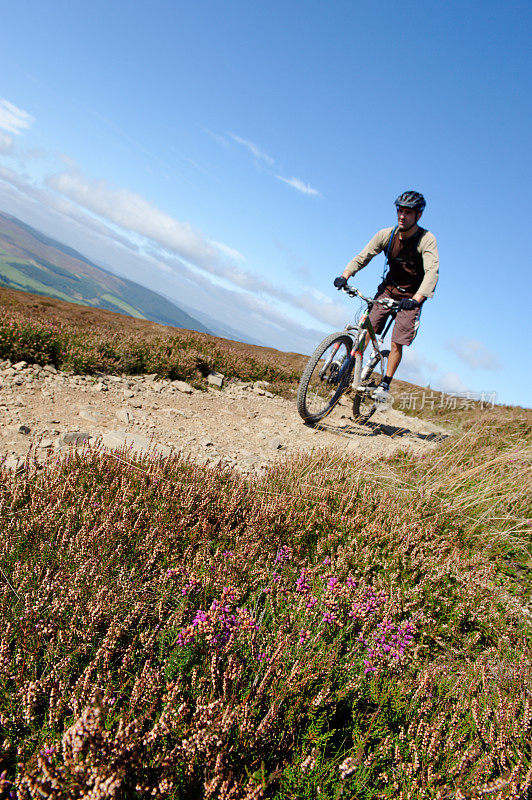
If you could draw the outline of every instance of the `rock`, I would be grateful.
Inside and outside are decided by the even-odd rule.
[[[20,425],[18,428],[18,432],[24,435],[29,435],[31,432],[31,428],[26,425]]]
[[[69,432],[62,435],[61,439],[62,443],[67,444],[72,444],[77,445],[82,444],[86,442],[92,438],[91,433],[84,431],[79,432]]]
[[[54,375],[59,374],[57,370],[54,366],[50,364],[45,364],[42,369],[46,373],[52,374]]]
[[[217,386],[221,388],[223,384],[224,379],[224,375],[215,371],[211,371],[207,377],[207,381],[210,385]]]
[[[270,439],[268,442],[269,447],[275,450],[278,450],[283,448],[284,446],[281,440],[277,437]]]
[[[131,407],[134,408],[142,408],[142,401],[139,399],[131,399],[130,402]]]
[[[131,422],[133,418],[130,412],[126,409],[121,408],[117,410],[115,415],[118,420],[127,424]]]
[[[199,444],[203,447],[213,447],[214,443],[208,438],[204,438],[200,440]]]
[[[4,376],[7,377],[13,376],[16,375],[16,372],[14,368],[10,366],[3,371]]]
[[[241,450],[236,456],[236,460],[239,461],[249,461],[256,458],[254,454],[247,450]]]
[[[23,369],[28,366],[27,362],[25,361],[21,361],[13,365],[13,369],[16,371],[24,370]]]
[[[5,460],[0,466],[7,470],[11,470],[15,472],[20,472],[24,467],[24,459],[15,455],[9,455]]]
[[[18,375],[13,379],[13,384],[16,385],[20,385],[24,384],[24,379],[22,376]]]
[[[144,454],[150,451],[154,451],[161,455],[169,455],[172,449],[167,446],[155,443],[148,439],[137,434],[127,433],[120,431],[108,431],[102,435],[101,442],[103,446],[109,449],[118,449],[125,448],[139,454]]]
[[[135,393],[133,391],[129,390],[125,390],[123,393],[124,398],[129,399],[129,398],[133,398],[135,395]]]
[[[175,380],[170,383],[174,387],[179,391],[186,394],[192,394],[194,391],[193,387],[187,383],[183,381]]]
[[[97,416],[89,410],[87,409],[81,409],[79,412],[79,416],[86,421],[95,424],[97,423]]]
[[[94,390],[100,392],[107,392],[109,387],[105,384],[101,383],[97,383],[94,387]]]

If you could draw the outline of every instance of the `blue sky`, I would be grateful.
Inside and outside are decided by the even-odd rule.
[[[532,382],[527,349],[531,331],[529,309],[516,314],[517,302],[528,295],[530,264],[528,241],[531,171],[531,66],[528,40],[532,14],[530,2],[313,2],[140,2],[42,3],[26,0],[5,9],[0,34],[3,66],[0,87],[0,207],[69,244],[105,266],[282,349],[310,352],[324,334],[342,327],[355,311],[353,302],[333,290],[332,281],[378,229],[395,224],[394,198],[406,188],[423,191],[428,204],[421,222],[437,236],[442,275],[434,298],[424,306],[421,332],[403,360],[398,377],[450,391],[496,392],[500,402],[532,406]],[[377,287],[384,263],[380,255],[357,278],[357,286],[369,294]]]

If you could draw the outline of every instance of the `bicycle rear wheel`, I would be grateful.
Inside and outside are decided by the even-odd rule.
[[[352,367],[350,353],[353,347],[353,339],[345,333],[333,333],[324,339],[316,349],[310,358],[300,380],[297,397],[297,410],[304,421],[310,424],[314,424],[326,416],[338,401],[348,384]]]
[[[355,366],[354,383],[357,388],[353,402],[353,413],[354,421],[360,424],[363,424],[368,421],[378,408],[379,404],[372,399],[371,394],[373,390],[377,387],[383,374],[385,374],[389,354],[390,350],[382,350],[381,354],[383,358],[382,365],[377,372],[373,371],[378,367],[380,360],[376,357],[372,357],[366,366],[363,371],[365,377],[362,377],[362,370],[360,366],[361,375],[357,377]]]

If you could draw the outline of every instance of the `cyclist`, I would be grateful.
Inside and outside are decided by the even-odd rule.
[[[381,229],[359,254],[351,260],[341,275],[334,280],[334,286],[340,290],[346,285],[348,279],[364,267],[377,254],[384,251],[386,255],[385,272],[374,299],[389,298],[400,301],[399,308],[392,333],[391,350],[387,365],[386,375],[371,395],[373,399],[382,402],[386,400],[392,379],[401,361],[403,346],[412,344],[419,326],[421,308],[427,297],[433,296],[438,277],[439,260],[436,239],[432,233],[417,224],[426,205],[423,195],[414,191],[405,191],[394,201],[397,208],[397,227]],[[377,334],[383,330],[390,310],[379,304],[374,304],[370,312],[370,320]],[[366,346],[371,337],[366,334]]]

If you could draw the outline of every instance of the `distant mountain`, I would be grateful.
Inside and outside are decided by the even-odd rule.
[[[0,286],[23,290],[35,294],[48,296],[82,305],[105,309],[172,326],[208,333],[213,332],[200,321],[161,295],[134,282],[117,276],[93,263],[75,250],[45,235],[12,216],[0,212]]]
[[[192,315],[209,328],[210,332],[215,335],[226,339],[238,341],[262,347],[270,347],[263,342],[251,336],[244,331],[233,328],[212,317],[204,312],[193,308],[187,305],[182,306],[188,313]]]

